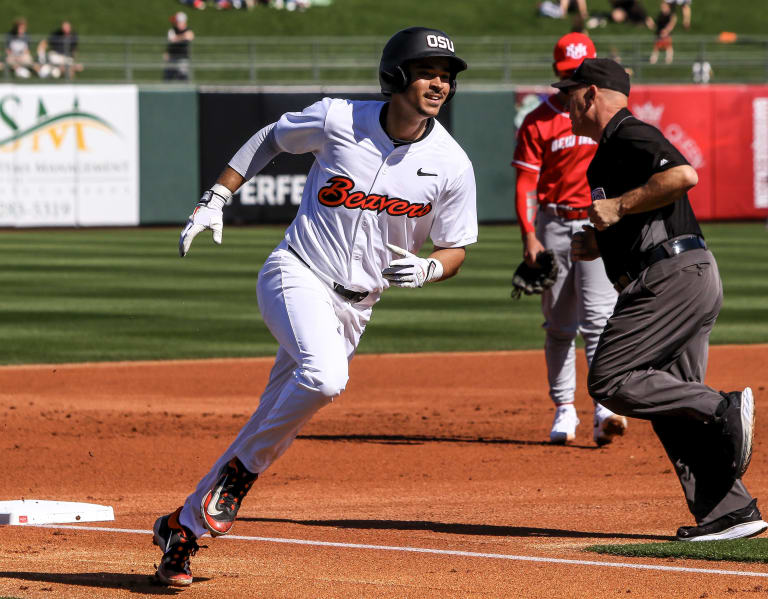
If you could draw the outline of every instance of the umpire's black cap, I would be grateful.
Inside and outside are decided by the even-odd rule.
[[[556,88],[565,91],[569,88],[582,85],[595,85],[599,88],[610,89],[629,96],[630,90],[629,76],[623,67],[614,60],[607,58],[594,58],[592,59],[585,59],[569,78],[551,84]]]

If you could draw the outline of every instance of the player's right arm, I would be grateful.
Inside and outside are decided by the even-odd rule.
[[[284,151],[295,154],[312,152],[320,148],[325,138],[325,119],[332,100],[326,98],[308,107],[303,112],[290,112],[285,114],[277,121],[259,130],[239,149],[222,172],[216,182],[209,190],[205,191],[182,231],[179,242],[179,251],[181,258],[186,255],[196,235],[207,229],[211,229],[213,233],[213,241],[218,244],[222,242],[223,221],[223,208],[230,200],[233,194],[247,181],[257,174],[279,154]]]
[[[536,203],[536,188],[538,181],[538,174],[519,168],[517,170],[515,207],[523,243],[523,258],[530,267],[535,264],[538,253],[545,250],[536,235],[534,226],[529,216],[532,211],[528,207]]]
[[[537,201],[537,188],[540,170],[542,165],[543,149],[542,142],[534,120],[529,114],[522,124],[517,136],[517,142],[512,163],[517,173],[515,195],[515,208],[523,244],[523,258],[529,266],[534,266],[538,253],[545,249],[536,236],[534,223]]]

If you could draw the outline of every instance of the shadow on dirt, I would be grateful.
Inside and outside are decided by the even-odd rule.
[[[306,526],[330,527],[348,529],[385,530],[423,530],[447,534],[522,537],[567,538],[624,539],[669,541],[675,537],[649,534],[598,532],[558,529],[455,523],[445,523],[428,521],[372,520],[302,520],[271,518],[251,518],[243,517],[241,521],[296,524]]]
[[[124,589],[130,592],[145,595],[161,595],[170,596],[175,595],[184,590],[183,588],[174,588],[168,587],[159,582],[153,575],[129,574],[104,572],[84,573],[49,573],[27,572],[14,572],[0,571],[0,579],[15,579],[34,584],[34,588],[23,585],[17,590],[22,592],[37,591],[54,591],[53,587],[38,587],[38,583],[71,585],[87,587],[115,589]],[[195,585],[210,579],[203,577],[195,577]]]
[[[553,446],[550,442],[496,438],[449,436],[444,437],[415,435],[382,435],[360,434],[306,434],[297,436],[297,439],[325,441],[346,441],[351,442],[412,445],[430,443],[461,443],[535,446]],[[588,445],[568,444],[567,448],[595,450],[601,449],[595,445]]]

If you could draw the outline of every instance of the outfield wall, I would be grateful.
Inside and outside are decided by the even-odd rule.
[[[289,110],[299,110],[326,95],[359,99],[380,99],[377,93],[276,92],[239,88],[67,85],[0,85],[0,226],[73,226],[178,224],[184,221],[201,191],[210,186],[233,153],[251,134]],[[700,182],[690,196],[699,219],[768,219],[768,86],[726,85],[696,86],[637,86],[633,88],[629,108],[640,118],[657,126],[675,143],[699,173]],[[477,178],[479,219],[484,222],[515,220],[513,198],[515,171],[509,165],[514,150],[516,129],[525,114],[545,98],[552,88],[519,88],[513,91],[460,91],[439,117],[471,157]],[[225,214],[229,223],[287,223],[295,213],[313,157],[281,155],[237,194]]]

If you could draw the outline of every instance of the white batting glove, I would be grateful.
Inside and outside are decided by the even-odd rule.
[[[223,207],[232,194],[226,187],[216,184],[212,189],[204,192],[181,233],[179,244],[179,253],[181,258],[187,254],[194,239],[198,234],[206,229],[211,229],[214,243],[222,244],[223,222]]]
[[[399,287],[412,288],[422,287],[425,283],[440,279],[443,275],[443,266],[439,260],[432,258],[425,259],[392,244],[386,243],[387,247],[396,255],[402,256],[402,258],[391,261],[388,267],[383,270],[382,274],[391,284]]]

